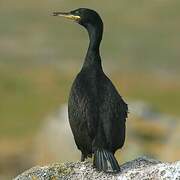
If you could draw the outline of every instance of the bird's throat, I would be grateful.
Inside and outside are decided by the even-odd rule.
[[[94,51],[98,51],[99,49],[102,38],[103,32],[103,28],[101,26],[99,27],[89,25],[89,27],[87,27],[87,29],[89,36],[90,43],[89,44],[89,48],[88,50]]]
[[[92,67],[101,68],[101,61],[100,54],[99,50],[101,41],[102,39],[103,29],[100,27],[101,28],[90,26],[86,28],[88,32],[89,36],[89,40],[90,40],[88,49],[85,60],[83,67]]]

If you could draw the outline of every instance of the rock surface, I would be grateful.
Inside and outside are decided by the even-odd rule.
[[[101,172],[96,171],[92,166],[93,165],[89,162],[85,162],[63,163],[58,163],[47,166],[41,167],[39,166],[31,168],[15,178],[14,180],[92,180],[147,180],[160,180],[158,179],[167,180],[180,180],[180,161],[179,161],[172,163],[162,163],[156,160],[150,159],[146,157],[141,157],[126,163],[121,166],[121,172],[117,174],[109,174]]]

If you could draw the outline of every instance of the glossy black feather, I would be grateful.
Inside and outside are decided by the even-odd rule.
[[[113,153],[124,144],[125,136],[125,122],[127,115],[127,106],[120,96],[115,88],[109,79],[104,75],[103,71],[95,72],[90,72],[87,70],[82,70],[77,76],[72,86],[68,104],[69,118],[70,123],[74,136],[77,146],[81,150],[83,154],[89,154],[93,152],[98,148],[104,148],[109,150]]]
[[[89,34],[90,42],[87,54],[82,69],[75,79],[72,86],[69,98],[68,107],[69,120],[76,144],[79,149],[83,153],[82,160],[88,156],[94,153],[97,155],[94,165],[98,168],[107,171],[107,162],[110,162],[115,169],[115,171],[120,169],[117,166],[117,162],[113,155],[115,151],[123,146],[125,139],[125,124],[128,110],[127,105],[123,100],[114,86],[108,77],[104,73],[102,69],[99,48],[102,37],[103,31],[103,24],[101,19],[95,11],[83,8],[70,12],[73,14],[78,14],[81,18],[80,24],[86,28]]]

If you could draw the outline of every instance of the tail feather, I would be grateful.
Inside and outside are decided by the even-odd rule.
[[[114,156],[113,153],[103,149],[99,149],[95,151],[94,156],[94,161],[93,163],[95,168],[98,170],[106,172],[119,172],[120,170],[120,168],[117,161]]]

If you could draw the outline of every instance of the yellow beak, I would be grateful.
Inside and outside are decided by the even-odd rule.
[[[53,12],[53,14],[51,15],[56,16],[65,17],[65,18],[77,21],[78,21],[82,18],[80,16],[71,14],[70,13],[58,12]]]

